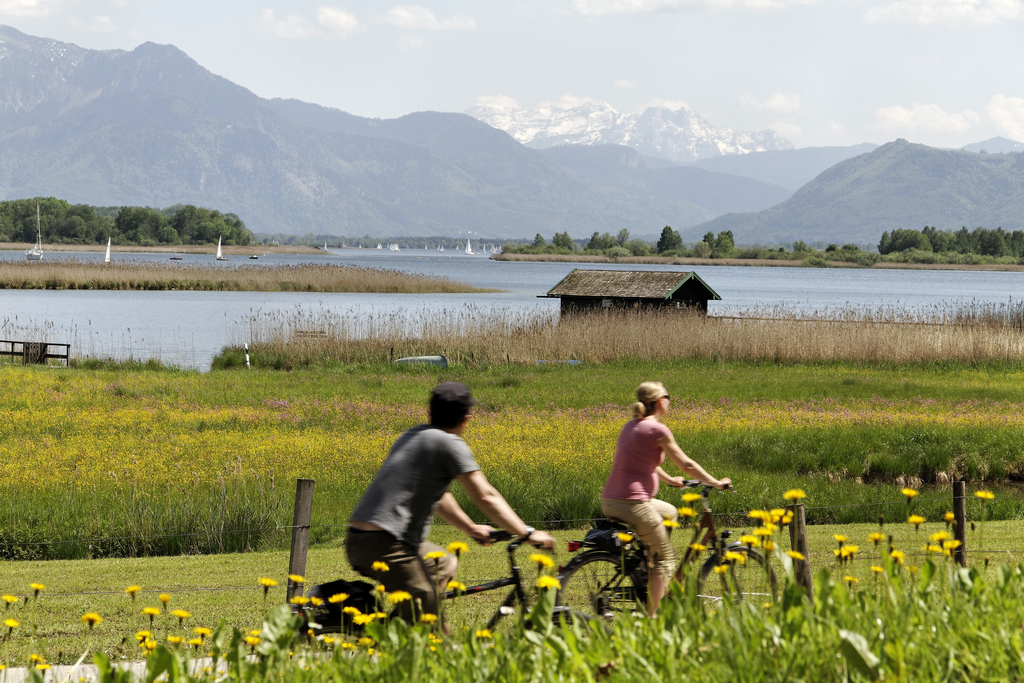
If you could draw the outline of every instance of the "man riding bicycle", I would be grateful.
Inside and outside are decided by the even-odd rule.
[[[429,406],[429,423],[406,430],[393,445],[386,459],[352,514],[346,539],[346,553],[351,564],[359,573],[380,581],[388,592],[404,589],[412,595],[413,601],[399,603],[395,610],[407,621],[422,613],[438,614],[437,596],[455,573],[457,559],[449,555],[427,562],[425,555],[442,549],[427,540],[433,513],[480,543],[488,544],[492,526],[476,523],[465,513],[449,490],[452,481],[457,480],[480,511],[494,524],[516,535],[529,536],[531,544],[551,550],[555,540],[548,534],[528,527],[484,476],[470,449],[461,437],[468,424],[475,401],[466,385],[456,382],[443,382],[432,390]],[[386,563],[388,571],[373,571],[374,562]]]

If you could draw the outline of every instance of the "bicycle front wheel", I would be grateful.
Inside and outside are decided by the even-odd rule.
[[[590,617],[608,618],[619,614],[645,610],[647,592],[645,574],[637,570],[624,572],[622,565],[623,559],[620,555],[602,551],[589,551],[575,557],[562,570],[558,577],[561,585],[557,598],[557,605]]]
[[[725,549],[746,556],[746,561],[733,563],[724,573],[715,572],[716,567],[722,566],[720,557],[715,555],[706,560],[701,570],[698,592],[702,597],[717,601],[731,594],[733,600],[744,600],[755,601],[759,603],[772,602],[777,588],[776,575],[759,551],[740,544],[734,544]]]

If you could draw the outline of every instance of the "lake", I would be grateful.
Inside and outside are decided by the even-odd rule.
[[[499,294],[378,294],[255,292],[1,290],[0,295],[0,338],[41,340],[73,344],[85,355],[162,359],[173,364],[208,370],[212,359],[225,345],[240,338],[246,321],[256,315],[296,309],[322,309],[350,315],[444,313],[468,310],[555,311],[559,300],[539,298],[574,268],[649,270],[686,270],[677,266],[493,261],[485,257],[452,252],[339,249],[311,255],[263,255],[258,261],[236,256],[227,262],[216,262],[211,255],[184,255],[176,263],[247,267],[323,263],[363,266],[445,277],[481,287],[503,289]],[[805,311],[890,307],[914,311],[1019,301],[1024,293],[1024,273],[986,271],[839,269],[770,267],[704,266],[693,269],[724,300],[709,303],[710,315],[732,315],[780,306]],[[46,252],[46,260],[76,259],[102,261],[103,253]],[[168,263],[168,254],[114,254],[118,259]],[[0,259],[24,260],[22,251],[0,252]]]

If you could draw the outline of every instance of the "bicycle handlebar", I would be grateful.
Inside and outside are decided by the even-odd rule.
[[[685,480],[681,485],[669,485],[675,488],[694,488],[703,487],[703,493],[716,488],[699,480]],[[730,491],[735,492],[735,487],[731,484],[724,486],[723,491]]]

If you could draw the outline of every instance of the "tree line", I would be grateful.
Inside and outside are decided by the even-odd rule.
[[[884,232],[878,245],[879,254],[885,255],[913,250],[924,252],[963,254],[973,254],[986,256],[1024,258],[1024,231],[1017,230],[1009,232],[1000,227],[993,230],[979,227],[972,231],[963,226],[959,231],[943,230],[926,226],[922,230],[908,229],[897,229],[891,232]]]
[[[249,245],[254,243],[253,235],[237,215],[191,205],[177,205],[160,210],[147,207],[95,207],[83,204],[73,205],[62,199],[41,198],[14,200],[0,202],[0,242],[35,242],[37,235],[36,208],[38,202],[42,243],[47,244],[105,244],[109,236],[115,245],[155,246],[168,245],[212,244],[221,239],[224,245]]]

